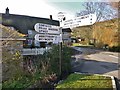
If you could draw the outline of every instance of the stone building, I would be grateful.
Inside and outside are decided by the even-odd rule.
[[[16,30],[21,33],[26,35],[26,37],[24,37],[28,40],[24,43],[27,44],[25,43],[30,41],[31,40],[34,44],[35,40],[34,42],[34,37],[30,38],[28,38],[28,30],[32,30],[36,32],[37,33],[34,28],[35,24],[38,23],[49,24],[50,25],[59,26],[59,21],[55,20],[52,19],[52,15],[50,15],[50,18],[46,18],[36,17],[23,15],[11,14],[10,15],[9,10],[7,6],[6,11],[5,13],[0,13],[0,21],[2,21],[2,25],[15,28],[15,30]]]

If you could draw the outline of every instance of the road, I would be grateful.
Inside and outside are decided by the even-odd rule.
[[[72,47],[76,50],[80,51],[80,53],[73,56],[75,58],[72,62],[73,68],[73,72],[87,73],[92,74],[99,74],[110,75],[115,77],[120,80],[120,70],[119,72],[120,68],[119,70],[120,61],[118,61],[118,53],[110,52],[106,51],[98,50],[88,48]]]

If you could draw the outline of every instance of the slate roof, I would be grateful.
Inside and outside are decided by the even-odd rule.
[[[23,15],[9,14],[0,13],[0,18],[2,22],[3,25],[7,26],[11,26],[18,30],[18,32],[25,34],[27,34],[27,30],[34,30],[34,25],[37,23],[41,23],[53,25],[59,26],[59,21],[55,20],[53,20],[45,18],[35,17]]]

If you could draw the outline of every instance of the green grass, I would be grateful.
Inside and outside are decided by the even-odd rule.
[[[85,45],[78,43],[73,43],[72,46],[84,47],[93,47],[93,45]]]
[[[80,46],[89,47],[94,45],[89,45],[77,43],[73,43],[72,46]]]
[[[0,83],[0,90],[2,90],[2,83]]]
[[[80,43],[73,43],[72,46],[80,46]]]
[[[59,84],[58,84],[56,88],[58,89],[59,88],[108,88],[112,89],[112,82],[110,77],[101,76],[97,75],[92,75],[78,74],[74,74],[76,73],[69,75],[68,78]]]

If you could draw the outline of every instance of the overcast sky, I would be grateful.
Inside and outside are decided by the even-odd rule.
[[[7,6],[9,8],[10,12],[10,14],[16,14],[25,15],[34,16],[38,17],[49,18],[50,13],[52,16],[53,14],[53,19],[56,19],[57,21],[57,16],[58,12],[65,12],[67,13],[67,17],[69,18],[74,17],[76,12],[80,12],[78,11],[85,9],[82,7],[82,3],[86,1],[89,1],[87,0],[0,0],[0,13],[4,13]],[[92,1],[96,1],[97,0],[92,0]],[[98,0],[99,1],[101,0]]]

